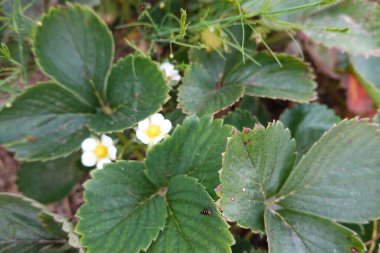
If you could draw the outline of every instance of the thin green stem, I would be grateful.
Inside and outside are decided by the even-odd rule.
[[[130,144],[130,140],[128,140],[128,138],[121,132],[116,132],[115,134],[117,138],[121,141],[122,144],[128,144],[128,145]]]
[[[265,41],[266,40],[262,39],[261,42],[274,58],[281,68],[284,66],[282,64],[276,55],[270,47]],[[261,36],[254,28],[250,23],[249,26],[255,34],[257,34]]]
[[[371,239],[372,239],[371,244],[369,248],[368,253],[374,253],[375,250],[378,233],[378,221],[376,220],[374,221],[373,222],[372,236]]]
[[[25,85],[28,85],[28,77],[27,70],[25,64],[24,56],[23,39],[22,32],[20,26],[21,21],[20,19],[21,13],[20,3],[19,1],[15,1],[14,6],[14,24],[17,35],[18,43],[19,56],[21,71],[23,80]]]
[[[236,3],[239,13],[240,20],[241,24],[242,32],[242,37],[241,48],[244,48],[245,46],[245,28],[243,15],[239,2],[236,0],[235,1],[235,5]],[[242,57],[243,63],[245,63],[245,55],[243,52]]]

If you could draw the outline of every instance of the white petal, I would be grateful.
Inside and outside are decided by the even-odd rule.
[[[81,162],[84,166],[89,167],[91,167],[95,165],[97,161],[97,159],[96,155],[92,152],[88,151],[89,152],[84,152],[81,157]]]
[[[178,71],[177,70],[173,70],[169,72],[168,71],[166,76],[170,79],[174,76],[178,74]]]
[[[94,151],[97,146],[99,142],[97,139],[93,138],[86,138],[83,142],[82,140],[81,146],[82,150],[86,152],[87,151]]]
[[[97,162],[97,166],[96,167],[100,169],[102,169],[104,165],[105,164],[113,162],[108,158],[104,158],[102,159]]]
[[[174,69],[170,72],[170,76],[174,76],[179,74],[179,71],[175,69]]]
[[[150,117],[151,124],[157,125],[160,126],[163,122],[165,120],[162,114],[158,113],[154,114]]]
[[[143,120],[138,123],[138,130],[142,131],[146,131],[149,127],[150,121],[149,123],[149,118],[147,118]]]
[[[171,80],[179,82],[181,79],[181,75],[177,74],[173,76],[172,75]]]
[[[170,120],[167,120],[167,119],[163,121],[161,125],[161,132],[165,134],[169,133],[172,127],[172,122],[171,124]]]
[[[165,76],[166,75],[172,71],[174,70],[174,65],[171,64],[167,62],[164,63],[160,65],[160,69],[164,71],[165,72]]]
[[[153,145],[154,144],[155,144],[159,143],[163,138],[164,140],[165,135],[161,135],[156,137],[152,140]]]
[[[145,133],[145,132],[137,130],[136,132],[136,136],[141,142],[145,144],[149,144],[150,140],[150,139]]]
[[[111,138],[108,136],[104,134],[101,137],[101,142],[104,146],[109,147],[114,146],[114,144],[112,138]]]
[[[112,160],[116,160],[117,150],[115,146],[111,146],[109,147],[108,148],[108,157]]]

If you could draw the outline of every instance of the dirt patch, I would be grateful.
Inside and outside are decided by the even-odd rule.
[[[18,167],[18,162],[15,160],[13,155],[7,152],[4,148],[0,146],[0,192],[3,192],[18,193],[16,183],[17,177],[16,175]]]
[[[0,192],[5,192],[17,194],[22,194],[18,191],[16,182],[17,180],[17,173],[19,165],[19,162],[15,159],[13,154],[7,151],[2,147],[0,145]],[[75,214],[77,210],[83,203],[83,192],[84,190],[82,185],[85,181],[89,179],[89,175],[87,173],[74,187],[71,192],[70,195],[61,201],[53,204],[47,205],[50,210],[54,213],[61,215],[75,222],[77,221]]]

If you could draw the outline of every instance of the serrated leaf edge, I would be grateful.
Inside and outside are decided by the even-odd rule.
[[[73,94],[78,100],[90,107],[94,106],[90,104],[78,94],[74,91],[57,81],[53,76],[46,73],[41,64],[40,59],[38,56],[36,46],[37,42],[36,38],[39,32],[39,27],[43,25],[44,20],[49,18],[53,15],[62,11],[65,11],[70,9],[74,9],[82,11],[91,13],[99,22],[99,23],[103,25],[104,31],[110,36],[112,43],[111,56],[111,60],[108,69],[107,73],[104,79],[103,90],[100,92],[104,92],[110,72],[115,53],[115,44],[113,36],[111,32],[103,21],[93,9],[87,6],[75,3],[67,3],[68,7],[51,7],[48,12],[42,15],[41,19],[38,25],[35,26],[32,32],[32,40],[33,42],[31,48],[33,53],[35,57],[35,61],[37,65],[44,75],[45,75],[52,79],[56,83],[66,90]]]

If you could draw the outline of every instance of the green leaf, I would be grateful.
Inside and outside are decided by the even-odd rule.
[[[266,53],[259,53],[254,56],[256,63],[249,59],[244,64],[241,55],[237,52],[221,56],[217,53],[206,53],[203,51],[195,51],[192,57],[193,61],[189,71],[185,74],[185,77],[179,91],[179,98],[180,106],[183,107],[184,112],[200,115],[215,113],[231,105],[236,101],[244,94],[254,96],[284,99],[300,102],[307,102],[311,100],[315,97],[314,89],[316,85],[310,68],[301,61],[299,59],[284,55],[277,55],[273,56]],[[275,57],[281,62],[282,68],[276,60]]]
[[[193,62],[189,69],[187,70],[183,79],[183,85],[180,86],[179,90],[178,99],[184,112],[190,114],[196,114],[200,116],[217,112],[231,105],[244,95],[244,86],[238,83],[228,83],[224,81],[224,73],[228,70],[224,59],[218,53],[207,53],[204,51],[194,51],[192,56]]]
[[[269,125],[268,129],[260,128],[256,129],[248,133],[241,133],[229,139],[224,157],[222,170],[220,176],[222,184],[222,197],[220,200],[225,216],[237,221],[241,226],[250,228],[256,231],[264,231],[264,223],[263,216],[265,207],[264,201],[272,196],[277,192],[288,175],[295,159],[295,142],[291,139],[290,132],[284,128],[281,122],[273,125]]]
[[[307,35],[311,37],[311,39],[330,48],[337,48],[350,54],[371,55],[380,55],[380,34],[377,32],[380,28],[378,20],[380,13],[380,5],[367,1],[362,1],[348,0],[346,1],[342,1],[311,16],[302,23],[307,26],[320,28],[321,29],[310,29],[305,31]],[[332,32],[322,29],[322,28],[329,27],[339,29],[349,28],[348,32]]]
[[[234,71],[227,77],[230,82],[241,82],[246,86],[245,94],[252,96],[266,97],[274,99],[281,99],[299,102],[307,102],[315,98],[315,90],[316,84],[313,80],[314,78],[311,69],[300,60],[290,56],[280,54],[276,56],[283,66],[281,68],[272,54],[264,53],[260,53],[254,58],[262,65],[260,66],[253,63],[247,64],[240,63],[240,66],[236,66]]]
[[[81,242],[91,252],[138,252],[143,249],[147,249],[152,241],[157,238],[158,234],[164,227],[167,214],[164,198],[159,194],[158,187],[149,181],[144,172],[144,164],[136,162],[127,162],[123,161],[114,164],[108,165],[102,170],[97,170],[92,173],[93,179],[85,183],[85,197],[86,202],[80,209],[77,215],[80,219],[76,229],[78,233],[82,235]]]
[[[271,121],[272,117],[270,113],[260,98],[256,97],[246,96],[244,96],[241,101],[239,106],[242,110],[246,110],[256,117],[259,122],[266,125],[266,123]]]
[[[166,196],[168,212],[168,218],[164,229],[158,238],[149,249],[148,252],[159,252],[163,253],[182,252],[208,252],[213,253],[232,252],[230,247],[234,241],[228,230],[228,226],[223,220],[219,212],[215,206],[211,198],[204,189],[202,185],[198,183],[196,179],[183,175],[173,177],[168,186],[168,191]],[[211,215],[200,215],[205,208],[211,211]]]
[[[361,253],[365,253],[365,246],[360,240],[354,232],[325,218],[293,210],[282,209],[275,211],[265,210],[265,218],[267,229],[267,233],[269,237],[269,251],[274,253],[279,252],[283,253],[306,252],[335,252],[350,253],[354,252]]]
[[[52,159],[68,155],[78,148],[82,140],[89,135],[89,130],[85,128],[85,124],[93,131],[99,133],[120,131],[133,126],[141,120],[160,110],[168,98],[169,87],[165,82],[163,75],[157,64],[148,59],[134,56],[129,56],[119,61],[108,75],[113,55],[113,40],[110,32],[95,13],[91,9],[77,5],[70,5],[66,8],[54,8],[42,19],[42,23],[37,29],[34,40],[35,52],[41,67],[45,72],[58,82],[57,84],[45,84],[29,89],[16,100],[12,108],[3,110],[0,114],[0,143],[12,151],[16,151],[17,158],[31,161]]]
[[[373,222],[369,222],[365,224],[344,223],[342,225],[352,230],[356,233],[357,233],[363,242],[366,242],[372,239],[372,234],[374,230],[374,223],[376,223],[374,220]],[[376,241],[377,243],[380,242],[380,241],[378,238]]]
[[[380,108],[380,78],[379,74],[380,70],[380,57],[374,57],[352,56],[351,59],[352,66],[356,74],[359,78],[363,86],[376,104],[377,108]],[[379,47],[380,49],[380,42]]]
[[[250,251],[253,251],[253,247],[250,242],[249,240],[238,237],[236,237],[235,240],[235,244],[231,247],[233,253],[253,253]]]
[[[68,241],[68,234],[60,227],[64,223],[65,225],[68,221],[55,221],[52,214],[48,213],[47,209],[34,201],[20,196],[4,193],[0,193],[0,228],[1,232],[0,237],[0,252],[3,253],[11,252],[24,253],[35,253],[44,252],[44,250],[51,249],[65,245]],[[72,247],[64,246],[67,248],[75,252]]]
[[[344,121],[324,135],[309,151],[302,159],[282,187],[278,197],[283,199],[278,204],[284,207],[314,213],[341,222],[361,223],[378,218],[380,211],[380,203],[372,200],[377,198],[380,187],[380,148],[379,128],[364,121],[355,120]]]
[[[41,253],[72,253],[85,252],[79,241],[79,237],[74,231],[74,224],[68,221],[64,218],[58,215],[53,214],[45,212],[41,212],[39,215],[39,218],[42,225],[46,230],[61,238],[67,238],[68,240],[66,243],[59,247],[59,246],[41,249]]]
[[[10,150],[15,152],[18,159],[30,161],[52,159],[68,155],[79,148],[82,140],[89,136],[89,132],[85,127],[85,123],[87,119],[87,114],[91,113],[93,109],[80,102],[71,93],[57,85],[52,83],[46,83],[35,86],[28,89],[15,100],[10,108],[4,108],[0,113],[0,143]]]
[[[82,100],[88,104],[93,106],[98,104],[99,100],[104,94],[106,77],[111,65],[114,53],[113,42],[112,35],[100,18],[90,8],[77,5],[71,5],[66,8],[52,8],[43,18],[40,26],[37,27],[34,40],[34,49],[37,61],[43,70],[51,77],[66,88],[74,92]]]
[[[327,131],[340,121],[340,118],[336,115],[334,111],[330,109],[323,105],[318,104],[309,104],[299,105],[291,109],[287,109],[281,116],[279,120],[290,130],[297,143],[297,152],[298,160],[303,156],[316,141]]]
[[[295,168],[291,168],[294,155],[294,142],[290,140],[289,131],[283,129],[282,124],[278,122],[265,129],[258,128],[250,132],[239,133],[228,140],[221,173],[222,193],[221,204],[226,217],[256,231],[267,231],[270,252],[335,252],[364,252],[364,246],[353,232],[333,222],[342,222],[361,223],[378,218],[380,211],[380,204],[375,200],[380,190],[380,147],[379,129],[377,125],[355,119],[348,121],[344,121],[322,136],[320,140],[308,151]]]
[[[78,181],[82,175],[82,173],[78,168],[76,164],[78,160],[78,154],[74,154],[68,157],[45,162],[38,162],[22,163],[18,175],[18,182],[17,180],[18,189],[25,194],[25,195],[43,203],[52,203],[61,200],[69,194],[73,187]]]
[[[176,128],[171,136],[161,143],[154,146],[148,151],[147,157],[145,162],[147,169],[147,174],[150,179],[158,185],[163,186],[167,185],[171,178],[177,175],[185,174],[197,178],[206,188],[210,195],[215,196],[214,190],[219,184],[219,179],[218,172],[221,166],[222,159],[221,154],[225,149],[227,138],[232,133],[232,127],[228,126],[222,126],[222,121],[218,120],[212,121],[211,117],[205,116],[200,119],[194,116],[187,118],[183,123],[183,125]]]
[[[85,184],[85,203],[78,212],[79,222],[76,229],[82,236],[82,243],[91,252],[139,252],[143,250],[149,252],[202,252],[206,247],[209,252],[230,252],[230,246],[233,242],[233,238],[229,232],[228,227],[221,217],[211,198],[200,184],[193,178],[182,175],[174,177],[166,187],[157,188],[145,175],[143,163],[122,161],[117,163],[108,165],[103,169],[94,171],[93,178]],[[212,215],[201,215],[202,210],[206,208],[211,209]]]
[[[233,126],[239,130],[240,131],[244,129],[242,128],[253,128],[255,124],[260,122],[248,111],[239,108],[234,111],[230,112],[229,114],[224,117],[224,124],[228,124]]]
[[[89,123],[89,127],[96,132],[107,132],[120,131],[126,128],[131,127],[147,117],[159,111],[168,98],[169,87],[165,82],[162,71],[160,71],[158,65],[152,61],[146,58],[130,55],[120,60],[113,68],[107,82],[106,93],[110,113],[100,113],[91,118]]]

